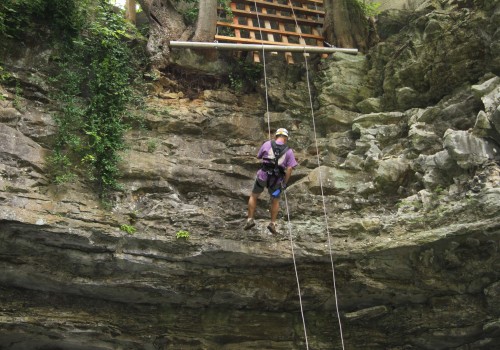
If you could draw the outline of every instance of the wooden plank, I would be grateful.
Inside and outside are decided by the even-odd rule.
[[[292,0],[297,3],[314,5],[321,7],[322,9],[324,5],[323,0]],[[232,0],[235,1],[248,1],[253,2],[253,0]],[[282,0],[280,1],[284,1],[286,0]]]
[[[285,52],[285,59],[288,65],[289,64],[294,64],[294,61],[293,56],[291,52]],[[278,22],[278,27],[281,31],[286,32],[285,24],[282,21]],[[288,35],[282,35],[282,42],[287,44],[289,43],[288,39]],[[288,10],[283,10],[279,12],[282,16],[284,11],[289,12],[291,12]],[[294,32],[292,32],[294,33],[289,35],[291,36],[295,36],[298,34]],[[286,0],[286,4],[288,4],[288,0]]]
[[[267,37],[268,41],[276,42],[275,41],[274,34],[267,32]],[[264,20],[264,28],[267,29],[272,29],[271,26],[271,24],[269,20]],[[267,14],[267,8],[262,8],[262,12],[263,14]],[[261,34],[261,38],[263,38],[262,32],[263,34],[262,28],[259,28],[259,30]],[[272,55],[276,55],[279,53],[277,52],[271,52]]]
[[[241,34],[239,29],[235,28],[234,33],[237,38],[241,37]],[[235,3],[231,3],[230,6],[231,10],[233,11],[237,9],[237,8]],[[233,16],[233,23],[234,25],[238,25],[238,18],[235,16]]]
[[[291,8],[289,3],[285,5],[286,4],[280,4],[276,2],[269,2],[261,0],[249,1],[253,5],[255,2],[259,8],[264,9],[264,8],[269,9],[273,9],[279,11],[285,11],[292,12]],[[303,7],[299,7],[293,6],[293,12],[308,15],[318,15],[324,17],[325,12],[321,10],[309,9],[305,3]],[[248,0],[233,0],[233,2],[244,3],[248,3]]]
[[[294,63],[293,56],[290,52],[285,52],[285,58],[288,64],[292,64]],[[282,34],[282,43],[286,44],[290,43],[288,41],[288,36]],[[285,27],[283,23],[281,22],[279,22],[279,28],[284,32]],[[296,35],[296,33],[293,33],[293,35]]]
[[[292,46],[306,46],[315,47],[306,43],[306,39],[312,39],[318,47],[323,47],[324,38],[317,29],[323,25],[324,15],[323,0],[231,0],[230,6],[233,17],[232,23],[219,21],[216,26],[227,27],[234,29],[235,36],[216,35],[215,40],[222,42],[246,44]],[[252,51],[253,62],[260,62],[260,51]],[[293,64],[293,57],[291,52],[285,52],[285,57],[288,64]],[[249,38],[241,37],[242,31],[249,32]],[[277,21],[278,29],[274,29],[270,21]],[[290,38],[298,38],[298,43],[292,43],[288,42]],[[259,25],[254,27],[254,20],[258,15]],[[258,29],[261,41],[257,39],[256,33]],[[275,34],[281,38],[281,42],[275,38]],[[270,13],[270,10],[276,11],[276,14]],[[293,24],[293,29],[286,23]],[[302,28],[307,32],[302,34]],[[303,55],[309,56],[308,52]]]
[[[315,39],[316,40],[321,41],[325,40],[323,36],[319,35],[319,33],[315,34],[299,34],[295,32],[287,31],[283,23],[279,22],[279,29],[273,29],[261,28],[262,32],[266,33],[270,33],[277,34],[284,36],[297,36],[297,37],[301,35],[305,38]],[[251,27],[243,25],[235,25],[231,23],[225,22],[217,22],[217,26],[233,27],[232,28],[243,30],[259,30],[255,27]]]
[[[252,18],[248,17],[246,18],[247,22],[247,26],[253,28],[253,22]],[[250,39],[256,40],[256,38],[254,30],[249,30]],[[249,4],[246,4],[245,7],[245,12],[251,12],[251,8]]]
[[[215,35],[215,40],[223,42],[241,43],[254,44],[275,45],[278,43],[270,41],[265,40],[265,41],[249,39],[247,38],[239,38],[228,36],[219,35]],[[316,47],[318,46],[312,45],[306,45],[281,42],[283,43],[279,43],[279,45],[288,46],[299,46]]]
[[[319,34],[317,30],[317,27],[313,26],[311,26],[310,29],[312,34]],[[323,40],[316,40],[316,45],[322,47],[323,45]],[[314,17],[310,15],[308,15],[307,18],[310,19],[314,19]],[[309,5],[307,4],[302,4],[303,7],[307,7]]]
[[[255,34],[255,32],[253,29],[253,22],[252,18],[248,17],[246,17],[248,27],[252,28],[252,30],[249,30],[249,35],[251,40],[257,41]],[[261,62],[259,53],[255,51],[253,52],[252,53],[253,60],[256,64]],[[251,12],[251,7],[249,3],[245,3],[245,12]]]
[[[292,16],[285,16],[266,14],[259,13],[259,17],[262,18],[271,20],[282,21],[286,22],[293,23],[297,20],[297,23],[306,25],[317,26],[322,26],[323,21],[312,20],[301,18],[296,18],[296,19]],[[253,11],[248,12],[243,10],[232,10],[234,16],[249,17],[256,18],[256,13]]]
[[[295,2],[299,2],[303,4],[305,3],[306,4],[315,4],[321,6],[323,6],[323,0],[294,0]]]

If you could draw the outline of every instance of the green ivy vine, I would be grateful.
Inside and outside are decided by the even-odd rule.
[[[130,126],[126,121],[128,104],[135,98],[133,87],[133,81],[137,76],[132,50],[127,44],[128,36],[126,29],[127,24],[121,16],[113,13],[106,1],[101,1],[92,21],[65,47],[59,59],[59,73],[53,83],[59,87],[56,98],[61,104],[60,112],[55,116],[58,130],[53,153],[49,160],[55,183],[61,183],[72,179],[77,175],[82,175],[94,182],[101,197],[105,198],[110,191],[120,189],[118,181],[119,173],[120,152],[125,148],[124,134]]]

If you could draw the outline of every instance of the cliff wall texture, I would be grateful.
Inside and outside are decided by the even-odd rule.
[[[500,345],[500,59],[500,3],[453,1],[439,3],[428,2],[418,11],[394,11],[381,13],[378,24],[382,41],[365,56],[334,55],[326,60],[311,56],[307,67],[302,63],[286,66],[280,57],[269,57],[267,69],[271,128],[286,127],[291,131],[290,143],[299,162],[286,195],[290,218],[282,202],[278,236],[267,233],[269,196],[261,196],[254,230],[243,231],[247,200],[259,162],[254,158],[259,147],[268,137],[264,80],[260,80],[255,91],[242,94],[214,83],[193,96],[180,66],[158,78],[146,104],[144,127],[127,132],[129,147],[122,155],[122,191],[115,193],[111,207],[103,207],[90,183],[79,181],[62,185],[53,185],[45,170],[54,135],[53,106],[45,82],[48,78],[38,66],[46,63],[47,52],[31,48],[22,55],[2,58],[18,83],[0,89],[0,349],[306,349],[342,349],[342,339],[346,349],[498,349]],[[193,87],[213,80],[201,63]],[[313,113],[310,107],[306,70],[310,73]],[[132,234],[119,229],[125,224],[138,230]],[[295,254],[301,300],[291,253]],[[189,231],[189,239],[177,238],[178,231]],[[307,338],[304,333],[299,300],[303,307]],[[179,64],[189,53],[172,57]]]

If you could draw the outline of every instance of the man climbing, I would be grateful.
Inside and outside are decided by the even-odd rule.
[[[283,128],[279,128],[276,132],[275,139],[264,142],[258,153],[257,158],[263,160],[261,168],[258,170],[255,182],[248,203],[248,217],[244,229],[247,230],[255,226],[254,215],[259,195],[267,188],[272,199],[271,204],[271,221],[267,228],[272,234],[277,234],[276,222],[279,209],[279,204],[280,194],[284,191],[292,173],[292,169],[298,165],[294,155],[293,150],[286,145],[289,135],[288,131]]]

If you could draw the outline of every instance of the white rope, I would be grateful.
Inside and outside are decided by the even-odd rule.
[[[307,350],[309,349],[308,339],[307,334],[304,314],[300,286],[298,273],[295,256],[294,250],[293,239],[291,229],[291,225],[289,209],[287,200],[286,191],[283,191],[284,196],[285,200],[285,204],[287,213],[287,226],[290,240],[292,256],[293,260],[295,273],[297,284],[299,299],[301,315],[303,323],[303,328],[305,337],[306,347]]]
[[[293,240],[291,230],[290,217],[288,204],[285,190],[284,193],[286,210],[287,212],[288,226],[288,230],[290,239],[292,256],[293,261],[296,280],[297,284],[300,308],[305,340],[306,344],[306,349],[309,350],[309,346],[306,328],[305,318],[303,308],[302,298],[298,273],[295,256],[293,244]],[[257,4],[255,0],[254,0],[255,12],[256,10],[258,24],[262,43],[262,51],[264,71],[265,89],[266,97],[267,119],[268,123],[269,139],[271,140],[270,118],[269,114],[268,93],[267,85],[266,66],[264,47],[261,27]]]
[[[334,295],[336,307],[336,311],[339,327],[342,349],[345,350],[345,348],[341,321],[338,303],[338,297],[336,285],[335,269],[334,267],[332,245],[331,240],[331,236],[329,231],[328,216],[327,214],[325,197],[323,187],[323,183],[321,171],[320,166],[321,166],[320,161],[315,119],[309,75],[309,69],[308,64],[307,55],[304,51],[304,55],[306,70],[306,75],[309,98],[311,113],[314,135],[317,158],[319,177],[320,187],[322,199],[324,216],[325,220],[328,243],[331,264],[333,281]],[[296,27],[300,28],[298,24],[291,0],[289,0],[290,7],[295,21]],[[301,30],[299,30],[299,36],[302,40]]]
[[[268,128],[268,132],[269,140],[271,140],[271,129],[270,124],[269,105],[268,90],[267,79],[266,66],[266,62],[263,39],[261,26],[259,14],[257,4],[255,0],[254,1],[254,3],[256,14],[258,24],[260,35],[262,47],[263,66],[264,74],[265,91],[266,101],[266,112]]]

